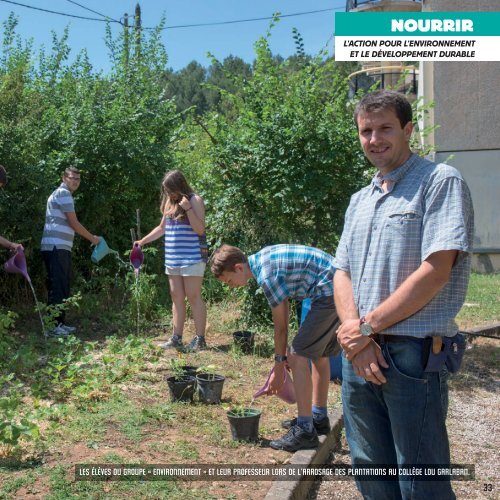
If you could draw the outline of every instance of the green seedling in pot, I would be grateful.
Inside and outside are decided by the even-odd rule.
[[[205,374],[208,376],[207,380],[214,380],[216,373],[216,371],[219,367],[216,365],[211,364],[210,365],[206,365],[200,366],[196,371],[196,375]]]
[[[185,372],[186,362],[185,358],[181,356],[176,357],[178,358],[174,358],[170,359],[170,367],[175,377],[175,378],[179,379],[185,376]]]

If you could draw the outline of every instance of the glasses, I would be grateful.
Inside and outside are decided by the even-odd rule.
[[[66,178],[70,180],[80,181],[82,179],[79,177],[75,177],[67,176]]]

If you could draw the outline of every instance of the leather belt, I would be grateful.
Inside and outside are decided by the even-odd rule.
[[[407,342],[409,341],[423,343],[425,338],[409,336],[398,335],[384,334],[376,334],[373,338],[377,343],[402,342]]]

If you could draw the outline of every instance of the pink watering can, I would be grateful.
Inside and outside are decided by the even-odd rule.
[[[144,255],[141,248],[139,244],[135,243],[130,254],[130,261],[132,265],[134,268],[136,275],[138,275],[140,267],[142,266],[144,259]]]
[[[28,274],[26,261],[23,248],[22,247],[18,247],[15,254],[4,264],[4,268],[7,273],[15,273],[20,274],[30,283],[32,282]]]
[[[287,370],[285,368],[284,373],[284,382],[281,388],[276,395],[286,402],[293,405],[296,401],[295,391],[292,379]],[[268,392],[269,388],[269,382],[272,375],[274,371],[274,366],[270,372],[265,384],[253,395],[254,399],[259,397]]]

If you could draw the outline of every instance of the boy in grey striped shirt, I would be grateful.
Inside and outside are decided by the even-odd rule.
[[[95,245],[99,243],[99,237],[91,234],[78,220],[75,211],[72,193],[76,191],[80,184],[80,171],[74,167],[69,167],[64,172],[61,185],[51,194],[47,202],[46,216],[41,245],[42,255],[47,271],[48,305],[60,304],[70,296],[71,254],[75,232]],[[57,318],[58,325],[52,330],[51,335],[56,337],[65,336],[74,332],[76,328],[64,324],[65,315],[63,310]]]

